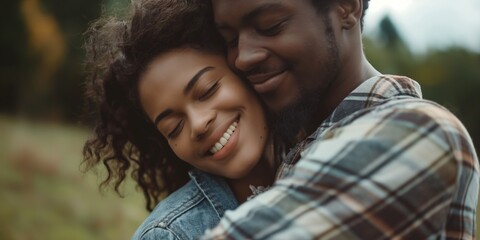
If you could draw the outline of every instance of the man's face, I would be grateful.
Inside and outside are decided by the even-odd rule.
[[[305,102],[305,97],[315,95],[317,99],[322,97],[331,82],[337,74],[339,61],[337,45],[333,31],[327,13],[318,12],[309,0],[212,0],[214,12],[215,21],[228,46],[228,62],[230,66],[244,74],[250,81],[272,111],[278,113],[301,102]]]

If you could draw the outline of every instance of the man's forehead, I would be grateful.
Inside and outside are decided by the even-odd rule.
[[[247,22],[252,19],[264,13],[276,11],[286,8],[290,5],[295,4],[293,0],[212,0],[215,20],[218,24],[222,25],[231,20],[241,20],[241,22]]]

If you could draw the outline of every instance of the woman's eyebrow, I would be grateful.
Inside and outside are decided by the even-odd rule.
[[[158,115],[157,116],[154,121],[154,122],[155,127],[160,121],[169,115],[173,113],[173,110],[172,109],[168,109],[162,112]]]
[[[208,66],[198,71],[192,78],[185,87],[184,90],[184,95],[187,95],[191,90],[203,74],[216,68],[212,66]]]

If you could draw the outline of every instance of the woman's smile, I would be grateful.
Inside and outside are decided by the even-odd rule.
[[[246,87],[245,83],[229,69],[225,59],[221,55],[211,54],[188,48],[181,48],[163,54],[154,59],[143,74],[139,83],[140,100],[145,112],[160,132],[167,140],[174,153],[182,160],[201,170],[229,178],[237,178],[245,176],[258,162],[262,157],[268,138],[268,130],[265,113],[259,100],[251,88]]]
[[[212,155],[213,159],[218,160],[226,160],[228,156],[232,153],[236,146],[237,146],[239,133],[238,129],[238,125],[236,121],[233,124],[229,126],[228,130],[225,133],[215,145],[212,149],[217,151]],[[228,139],[224,137],[227,135]],[[224,144],[220,143],[218,142],[224,142]],[[231,134],[227,133],[231,131]]]
[[[238,124],[237,122],[233,122],[227,129],[223,134],[222,136],[214,145],[210,150],[211,155],[215,154],[224,148],[224,147],[228,142],[235,131]]]

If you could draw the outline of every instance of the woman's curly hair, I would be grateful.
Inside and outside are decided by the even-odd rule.
[[[191,47],[210,52],[224,54],[224,42],[215,29],[209,1],[201,0],[133,0],[129,16],[123,19],[111,17],[103,17],[92,24],[86,34],[85,48],[87,53],[86,69],[89,74],[85,83],[86,99],[93,108],[97,118],[93,138],[86,142],[83,149],[84,159],[83,164],[85,172],[100,164],[105,166],[108,174],[100,185],[101,189],[110,186],[121,196],[119,188],[129,174],[142,190],[146,200],[146,208],[151,211],[162,198],[188,182],[188,170],[192,167],[179,159],[170,148],[167,141],[147,118],[140,105],[137,86],[139,77],[150,62],[158,55],[175,48]]]

